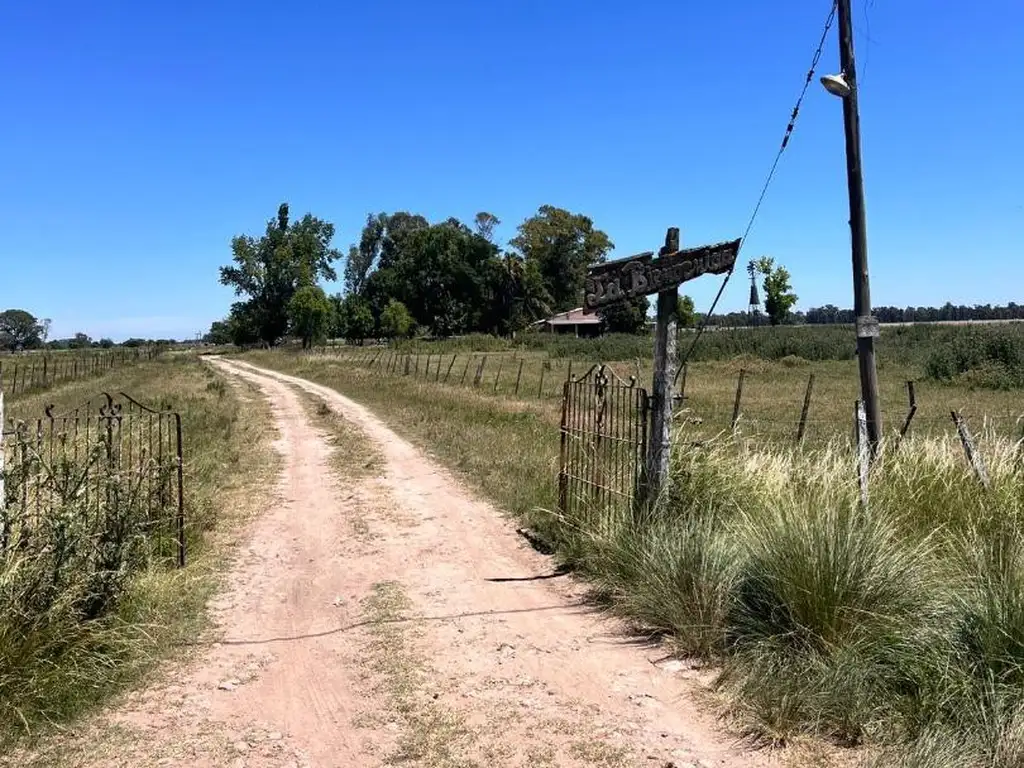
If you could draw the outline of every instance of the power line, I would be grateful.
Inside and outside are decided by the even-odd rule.
[[[743,234],[740,244],[740,251],[753,227],[784,152],[794,131],[797,118],[805,96],[821,58],[829,32],[835,20],[838,5],[834,0],[827,18],[803,86],[792,112],[778,151],[775,157]],[[735,263],[727,273],[708,311],[704,316],[694,338],[677,369],[676,377],[688,361],[701,337],[734,271]]]

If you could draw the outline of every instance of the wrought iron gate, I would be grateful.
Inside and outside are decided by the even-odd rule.
[[[144,538],[149,558],[167,558],[182,567],[185,563],[185,534],[181,416],[174,411],[152,409],[122,392],[116,399],[107,393],[65,413],[55,413],[52,405],[46,408],[42,417],[0,424],[0,556],[15,545],[21,549],[46,546],[55,521],[77,535],[95,538],[97,547],[109,536]],[[75,521],[63,519],[74,514]]]
[[[561,440],[559,486],[559,506],[562,514],[572,519],[582,516],[602,515],[620,509],[631,509],[640,496],[644,480],[648,425],[648,393],[636,385],[635,376],[624,382],[607,365],[595,365],[581,377],[570,377],[564,384],[561,423]]]

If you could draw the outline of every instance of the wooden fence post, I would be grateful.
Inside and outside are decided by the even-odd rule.
[[[487,355],[483,355],[477,369],[473,384],[476,389],[480,385],[487,358]]]
[[[801,445],[804,440],[808,415],[811,402],[815,378],[815,374],[811,373],[809,376],[801,412],[796,439],[796,444]]]
[[[407,376],[410,374],[411,364],[410,355],[406,353],[404,363],[404,373],[403,375]]]
[[[867,419],[862,401],[858,400],[855,404],[855,429],[857,453],[858,482],[860,502],[863,507],[867,507],[869,498],[868,489],[869,473],[871,462],[871,456],[870,441],[868,440]]]
[[[520,358],[519,364],[515,387],[514,395],[518,398],[520,386],[523,368],[524,360]]]
[[[537,399],[541,399],[543,395],[543,389],[546,366],[546,361],[541,360],[541,365]]]
[[[744,379],[745,379],[745,369],[741,368],[739,372],[733,412],[731,422],[731,430],[735,433],[739,419],[741,410],[741,403]]]
[[[498,389],[501,374],[503,366],[504,358],[499,358],[499,365],[497,371],[496,377],[494,383],[492,392],[496,394]]]
[[[446,371],[446,374],[443,383],[447,384],[449,380],[450,373],[456,361],[457,355],[453,355],[452,359]]]
[[[42,376],[42,387],[45,388],[47,387],[48,373],[48,357],[44,355],[43,359]]]
[[[990,481],[984,459],[977,450],[974,444],[973,438],[968,429],[966,422],[957,411],[951,411],[951,418],[956,427],[967,458],[980,484],[987,490],[990,486]]]
[[[472,358],[471,354],[467,356],[466,364],[463,371],[460,381],[460,385],[464,385],[465,381]]]

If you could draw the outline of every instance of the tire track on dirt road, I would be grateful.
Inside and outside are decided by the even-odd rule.
[[[325,538],[322,529],[336,530],[339,511],[321,489],[331,484],[302,476],[287,478],[284,488],[296,515],[309,517],[306,533],[311,537],[308,586],[334,579],[324,571],[340,570],[344,585],[331,584],[353,599],[364,599],[384,584],[401,591],[401,620],[387,626],[408,626],[410,635],[392,641],[413,649],[420,668],[414,698],[429,708],[446,707],[446,722],[455,719],[461,747],[438,761],[420,753],[423,764],[466,765],[745,766],[772,762],[765,753],[753,755],[736,746],[692,700],[696,687],[683,665],[656,666],[649,661],[658,650],[638,648],[614,623],[597,615],[581,602],[582,588],[571,581],[528,580],[550,572],[550,560],[527,548],[496,509],[478,500],[416,448],[390,430],[369,410],[325,386],[232,360],[217,359],[211,364],[256,384],[286,416],[281,435],[288,455],[319,458],[309,469],[324,472],[325,439],[305,421],[296,402],[296,389],[315,396],[360,429],[383,456],[383,476],[362,489],[359,503],[373,533],[340,558],[337,536]],[[342,720],[351,713],[344,696],[336,698],[329,669],[314,687],[328,700],[322,712],[339,731],[356,730]],[[323,723],[314,707],[312,728],[290,719],[281,726],[307,744],[310,757],[327,754],[309,742],[322,738]],[[326,627],[337,617],[321,607],[320,616],[296,612],[288,629],[302,634]],[[337,736],[326,747],[351,749],[358,739]],[[302,716],[286,702],[281,715]],[[313,762],[317,765],[372,764],[357,762]],[[303,702],[300,685],[289,692]],[[267,636],[268,623],[253,616]],[[309,662],[329,663],[325,656]],[[404,700],[399,707],[419,706]]]

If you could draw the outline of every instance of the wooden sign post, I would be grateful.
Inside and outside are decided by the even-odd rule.
[[[705,274],[721,274],[731,271],[738,257],[740,240],[682,250],[678,228],[668,228],[664,244],[655,259],[653,252],[646,252],[622,259],[595,265],[590,268],[585,286],[584,312],[592,313],[612,304],[639,296],[657,293],[653,384],[650,398],[651,426],[645,469],[647,502],[653,502],[667,488],[670,452],[670,435],[673,403],[672,390],[677,362],[676,346],[677,334],[676,320],[679,285]]]

